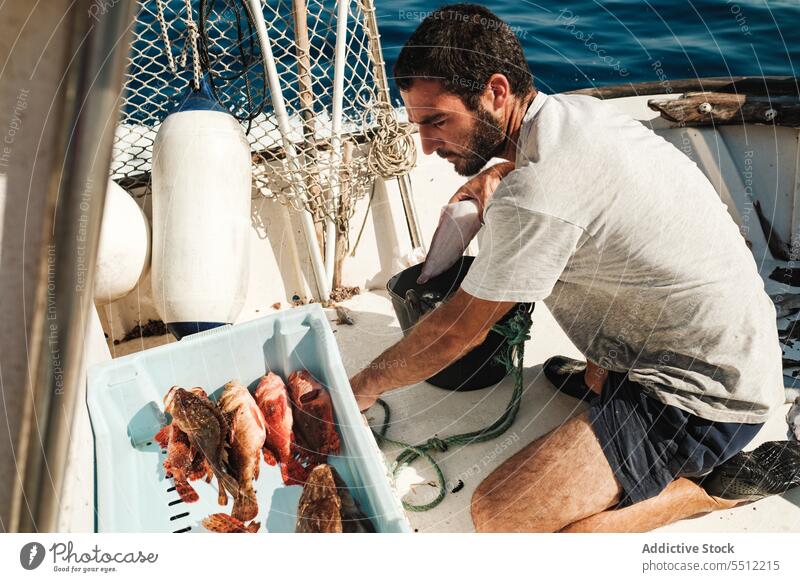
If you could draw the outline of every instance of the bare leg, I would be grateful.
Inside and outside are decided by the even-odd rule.
[[[499,532],[522,531],[531,532],[582,531],[624,532],[647,531],[690,516],[733,507],[739,503],[710,496],[699,486],[685,478],[677,479],[657,496],[623,509],[610,510],[618,501],[622,491],[588,421],[588,413],[583,413],[530,444],[502,464],[481,483],[473,495],[471,508],[475,530],[481,532]]]
[[[589,423],[587,413],[583,413],[530,444],[502,464],[479,485],[472,499],[472,516],[476,531],[522,531],[555,532],[570,524],[605,510],[617,503],[621,490]]]
[[[686,478],[679,478],[670,484],[657,496],[621,509],[604,511],[573,523],[560,531],[565,532],[645,532],[686,518],[720,509],[729,509],[738,505],[742,501],[726,500],[708,495],[703,488]]]

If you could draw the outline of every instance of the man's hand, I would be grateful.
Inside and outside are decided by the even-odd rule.
[[[456,193],[452,196],[448,203],[453,203],[465,200],[472,200],[476,202],[478,206],[481,223],[483,223],[483,217],[484,211],[489,199],[503,178],[514,169],[514,162],[504,162],[490,167],[476,175],[459,188]]]

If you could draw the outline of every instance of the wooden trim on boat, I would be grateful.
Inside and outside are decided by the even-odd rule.
[[[743,76],[739,77],[711,77],[636,83],[589,88],[571,91],[566,93],[588,95],[604,99],[650,95],[675,94],[691,92],[744,93],[754,95],[785,96],[794,96],[800,98],[800,78],[788,76],[774,76],[760,77]]]
[[[714,92],[689,92],[677,99],[648,99],[648,108],[659,112],[662,118],[681,125],[708,125],[750,123],[770,124],[793,127],[800,127],[800,101],[795,97],[780,97]]]

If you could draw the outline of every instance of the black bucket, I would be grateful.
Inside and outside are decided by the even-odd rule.
[[[494,385],[503,379],[507,373],[505,367],[493,359],[506,346],[506,338],[495,331],[490,331],[484,342],[455,362],[426,381],[432,385],[453,391],[466,391],[479,389]],[[394,309],[404,334],[408,333],[418,320],[420,314],[405,299],[408,290],[413,289],[420,294],[431,291],[436,292],[446,297],[457,290],[468,271],[474,257],[465,255],[453,267],[422,285],[416,283],[424,265],[419,264],[406,269],[395,275],[390,279],[387,285]],[[511,318],[518,309],[532,310],[533,305],[520,303],[499,321],[504,322]]]

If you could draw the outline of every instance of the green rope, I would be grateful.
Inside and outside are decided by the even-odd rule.
[[[376,400],[384,410],[384,419],[378,431],[370,427],[379,444],[389,443],[403,448],[395,460],[392,469],[395,476],[401,467],[411,463],[421,457],[425,458],[435,470],[439,486],[439,492],[436,498],[427,504],[415,505],[403,501],[403,506],[407,511],[423,512],[439,505],[446,495],[445,480],[442,470],[428,451],[446,452],[451,446],[462,446],[491,440],[505,433],[514,421],[520,406],[523,387],[524,342],[530,338],[531,316],[530,309],[519,305],[516,313],[508,321],[495,324],[492,330],[506,337],[507,343],[504,350],[494,357],[495,361],[505,366],[507,374],[514,374],[515,384],[511,398],[503,414],[492,424],[479,430],[443,438],[433,437],[416,446],[402,441],[391,439],[386,436],[391,416],[390,408],[386,402],[381,399]]]

